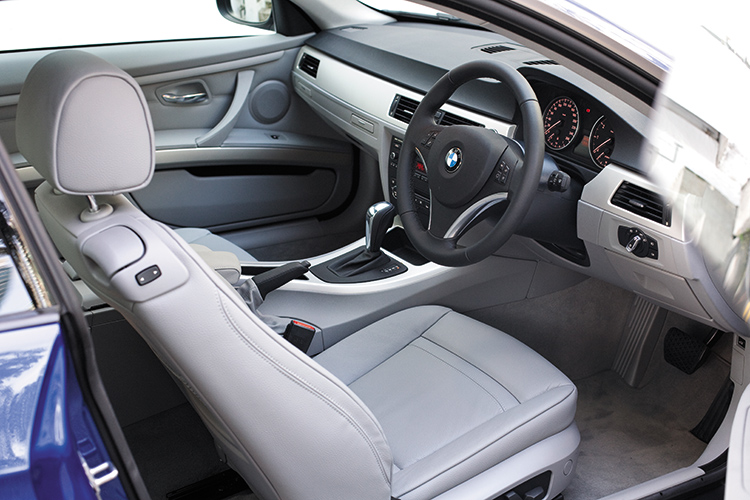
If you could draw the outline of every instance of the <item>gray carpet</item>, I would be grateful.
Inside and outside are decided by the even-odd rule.
[[[622,289],[596,279],[591,278],[565,290],[536,298],[464,313],[497,328],[517,338],[546,358],[573,380],[581,379],[611,368],[616,355],[623,328],[635,295]]]
[[[657,358],[651,379],[639,390],[626,385],[615,372],[608,371],[575,382],[579,390],[578,409],[576,420],[582,436],[578,466],[572,485],[565,491],[565,500],[593,500],[692,464],[704,450],[705,444],[690,434],[690,430],[699,423],[728,374],[729,365],[717,355],[711,355],[705,365],[692,375],[687,375]]]
[[[611,370],[634,297],[631,293],[596,279],[589,279],[570,288],[533,299],[467,312],[471,316],[507,332],[533,348],[554,364],[576,383],[579,393],[576,421],[582,434],[581,452],[574,481],[564,494],[565,500],[594,500],[691,464],[701,455],[705,445],[688,432],[699,423],[728,375],[732,336],[726,335],[704,366],[692,375],[687,375],[663,361],[663,337],[670,326],[677,326],[685,331],[697,333],[707,328],[670,312],[640,388],[632,388]]]

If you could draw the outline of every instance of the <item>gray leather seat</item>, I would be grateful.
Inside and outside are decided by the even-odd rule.
[[[47,180],[36,192],[41,217],[57,247],[86,283],[128,319],[178,380],[230,463],[262,499],[364,499],[491,498],[539,474],[549,474],[549,499],[570,483],[580,438],[574,422],[577,389],[565,376],[535,352],[501,332],[442,307],[427,306],[404,310],[370,325],[312,359],[281,338],[250,311],[232,287],[218,276],[176,232],[144,215],[121,194],[144,186],[153,175],[153,134],[143,93],[130,76],[96,57],[81,52],[63,51],[46,56],[32,69],[18,102],[18,145]],[[90,195],[96,195],[98,210],[91,211]]]

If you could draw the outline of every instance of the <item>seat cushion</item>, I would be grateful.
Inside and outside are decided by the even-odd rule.
[[[233,253],[239,258],[240,262],[257,262],[255,258],[242,248],[222,237],[212,233],[208,230],[203,228],[178,228],[174,231],[188,243],[202,245],[214,251],[224,251]]]
[[[368,406],[381,423],[392,451],[394,464],[393,495],[399,497],[430,498],[468,479],[536,443],[566,429],[573,423],[577,393],[569,379],[536,352],[504,333],[443,307],[423,306],[402,311],[377,322],[354,334],[317,356],[316,360],[347,384]]]

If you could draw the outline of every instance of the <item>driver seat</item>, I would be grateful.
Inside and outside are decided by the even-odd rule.
[[[253,314],[233,288],[219,276],[172,229],[145,216],[122,194],[146,186],[154,170],[153,132],[142,90],[129,75],[95,56],[79,51],[60,51],[44,57],[30,72],[19,100],[17,126],[19,147],[47,180],[35,192],[40,215],[57,248],[93,290],[124,315],[183,386],[184,392],[214,437],[230,466],[237,470],[261,499],[363,499],[494,498],[512,489],[523,498],[530,487],[542,498],[553,498],[565,488],[573,476],[580,436],[574,422],[577,392],[571,381],[541,356],[504,333],[440,306],[425,306],[404,310],[371,324],[312,359],[283,339]],[[94,196],[99,210],[91,210],[90,197]]]

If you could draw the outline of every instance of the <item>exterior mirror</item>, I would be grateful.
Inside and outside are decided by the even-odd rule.
[[[264,26],[271,22],[272,13],[273,9],[272,0],[217,0],[217,6],[224,17],[230,20],[238,23],[259,26]]]

